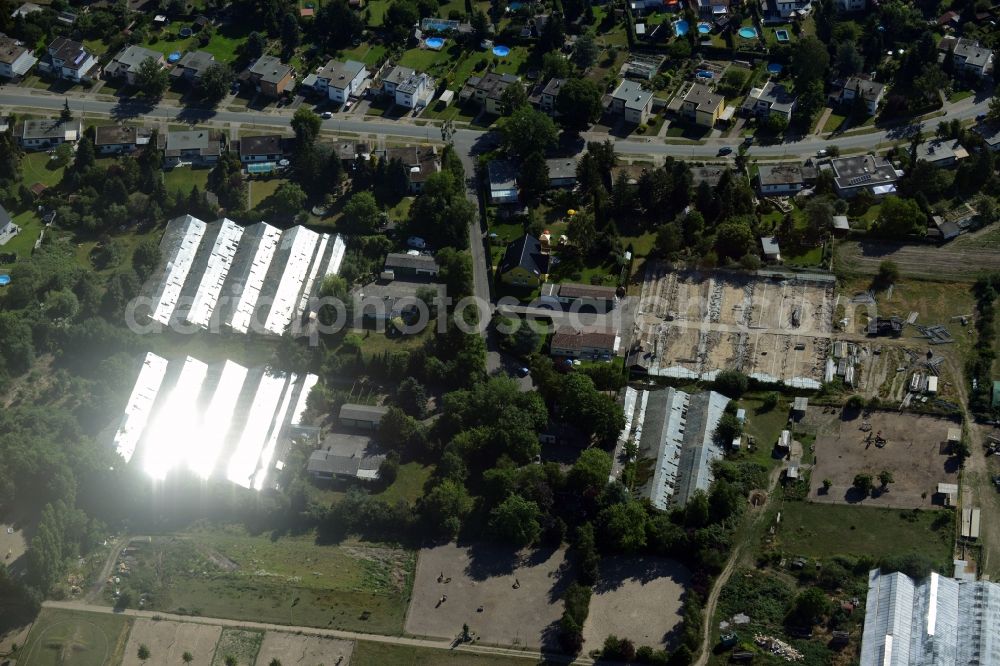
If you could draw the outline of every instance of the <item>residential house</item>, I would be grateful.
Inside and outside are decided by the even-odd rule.
[[[895,193],[895,184],[903,173],[896,170],[886,158],[869,154],[867,155],[832,159],[830,165],[833,171],[835,186],[839,195],[846,198],[852,197],[865,188],[877,196]]]
[[[255,163],[275,163],[285,158],[288,141],[280,135],[274,134],[242,137],[238,140],[240,161],[244,164]]]
[[[773,236],[762,236],[760,238],[763,254],[766,260],[770,261],[781,262],[780,247],[777,238]]]
[[[542,288],[539,300],[552,305],[567,306],[572,310],[586,307],[594,310],[599,313],[605,313],[614,308],[617,302],[616,288],[607,286],[570,283],[546,283]]]
[[[95,128],[94,148],[100,155],[109,155],[129,153],[133,152],[142,146],[148,145],[154,131],[149,128],[115,124],[113,125],[100,125]]]
[[[864,11],[867,7],[867,0],[835,0],[835,6],[838,11],[845,12],[857,12]]]
[[[71,40],[65,37],[56,37],[48,47],[39,64],[40,71],[52,74],[58,78],[77,82],[93,80],[99,76],[100,70],[97,57],[87,50],[82,43]]]
[[[32,13],[44,11],[44,7],[32,2],[25,2],[12,12],[11,17],[13,19],[20,17],[25,17]]]
[[[470,77],[460,92],[459,98],[464,102],[474,100],[488,113],[499,116],[502,112],[502,94],[510,85],[519,81],[518,77],[512,74],[498,74],[494,72],[488,72],[481,77],[477,76]]]
[[[0,33],[0,77],[17,80],[24,76],[38,61],[31,51],[18,41],[8,37],[5,33]]]
[[[555,114],[556,110],[556,101],[560,90],[567,80],[563,78],[551,78],[542,90],[539,99],[538,105],[541,110],[550,114]]]
[[[334,145],[334,149],[343,166],[347,169],[353,168],[359,155],[358,144],[353,141],[340,140]]]
[[[16,126],[14,132],[20,146],[27,150],[46,150],[57,146],[63,143],[75,143],[81,135],[82,125],[79,119],[64,121],[58,119],[32,119],[26,120]]]
[[[792,113],[796,105],[796,98],[789,93],[784,85],[769,81],[761,88],[752,88],[741,109],[749,115],[754,115],[760,117],[767,117],[773,114],[779,115],[787,121],[791,121]]]
[[[410,147],[388,148],[384,154],[384,158],[390,161],[399,159],[407,170],[408,191],[413,195],[422,192],[424,184],[431,174],[439,172],[441,167],[435,147],[424,147]]]
[[[15,237],[21,232],[21,228],[14,223],[7,210],[0,204],[0,246],[3,246]]]
[[[623,116],[626,122],[637,125],[647,123],[652,107],[653,93],[645,88],[638,82],[624,79],[613,92],[610,107],[612,112]]]
[[[104,71],[106,78],[123,80],[130,85],[135,85],[141,64],[148,58],[152,58],[158,66],[163,67],[166,62],[162,53],[134,45],[126,47],[120,52],[105,66]]]
[[[580,328],[567,326],[558,328],[553,334],[550,344],[550,356],[578,359],[610,360],[618,353],[621,342],[621,338],[613,331],[602,330],[593,328]]]
[[[942,39],[943,44],[939,44],[939,50],[951,44],[951,55],[955,72],[973,76],[980,78],[992,74],[994,57],[991,49],[980,45],[977,41],[966,38],[952,38]]]
[[[490,204],[504,204],[517,203],[519,196],[518,187],[516,183],[517,170],[514,164],[507,160],[491,160],[487,166],[487,172],[490,188]]]
[[[764,196],[773,195],[792,195],[804,189],[809,182],[814,182],[816,174],[815,169],[797,164],[785,163],[787,164],[761,165],[758,170],[757,180],[759,193]]]
[[[576,186],[577,182],[576,170],[577,168],[577,161],[573,158],[555,158],[551,159],[546,159],[549,175],[549,185],[553,188],[572,188]]]
[[[306,466],[307,472],[316,480],[330,480],[337,479],[368,482],[379,479],[379,468],[386,456],[377,452],[370,434],[331,432],[324,441],[322,447],[312,452]]]
[[[761,0],[763,13],[763,17],[766,22],[783,22],[795,17],[802,17],[808,15],[812,10],[812,0]]]
[[[314,74],[310,74],[303,81],[303,86],[311,87],[317,92],[334,102],[344,104],[349,98],[359,96],[369,80],[369,73],[364,64],[355,60],[340,61],[331,59]]]
[[[521,287],[538,287],[546,278],[550,268],[551,258],[548,254],[543,254],[540,240],[529,234],[525,235],[509,244],[497,268],[496,273],[504,284]]]
[[[731,0],[698,0],[698,12],[701,17],[707,19],[713,19],[719,17],[728,15],[730,11]]]
[[[394,99],[395,104],[412,109],[419,109],[427,106],[433,97],[435,86],[434,80],[428,75],[424,73],[418,73],[414,70],[396,65],[382,80],[382,86],[383,94]]]
[[[694,84],[689,88],[682,101],[679,111],[682,118],[701,126],[712,128],[721,117],[725,104],[724,97],[709,90],[707,86]]]
[[[382,419],[388,411],[388,408],[383,406],[374,406],[346,403],[340,407],[338,418],[341,425],[347,427],[373,431],[377,429]]]
[[[885,84],[856,76],[851,76],[840,90],[839,101],[843,104],[851,104],[860,98],[863,102],[868,115],[874,116],[884,96],[886,88]]]
[[[164,160],[164,166],[168,168],[188,164],[197,166],[216,163],[225,148],[225,136],[221,131],[200,129],[198,130],[168,131],[166,138]]]
[[[259,93],[267,97],[276,98],[285,93],[294,82],[294,69],[288,65],[282,63],[279,58],[268,55],[262,55],[246,70],[240,76],[240,80],[249,83]]]
[[[440,269],[433,256],[421,254],[397,253],[388,253],[384,265],[384,270],[393,272],[395,280],[401,277],[418,278],[436,278]]]
[[[203,51],[186,52],[181,59],[175,64],[170,72],[170,76],[176,80],[184,80],[197,84],[208,69],[216,63],[214,55],[208,53]]]
[[[968,152],[957,140],[943,139],[932,139],[917,145],[915,151],[916,161],[924,161],[939,167],[949,167],[968,157]]]

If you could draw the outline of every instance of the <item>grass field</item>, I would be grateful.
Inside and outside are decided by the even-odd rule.
[[[269,197],[275,193],[282,183],[290,182],[288,180],[280,178],[270,178],[266,179],[253,179],[248,181],[250,209],[254,209],[260,205]]]
[[[754,437],[756,444],[756,451],[747,450],[744,454],[748,459],[770,466],[776,462],[772,455],[773,446],[787,422],[788,407],[787,403],[780,400],[775,408],[768,411],[760,411],[763,399],[744,397],[739,403],[740,407],[746,409],[746,419],[744,427],[744,433]]]
[[[27,210],[13,217],[13,223],[21,228],[21,232],[5,244],[0,247],[0,254],[17,254],[21,259],[29,257],[42,229],[42,223],[35,210]]]
[[[186,194],[190,193],[193,187],[197,186],[203,193],[205,190],[210,169],[197,169],[189,167],[176,167],[164,173],[164,183],[167,190],[173,192],[180,192]]]
[[[399,465],[398,474],[396,480],[384,490],[375,496],[392,504],[402,500],[412,505],[417,499],[423,495],[423,487],[433,471],[433,467],[414,462]]]
[[[17,663],[30,666],[43,666],[69,664],[77,666],[100,666],[116,663],[120,660],[128,633],[129,619],[124,616],[87,613],[48,609],[43,609],[33,625]]]
[[[840,554],[847,555],[881,557],[914,553],[926,553],[935,563],[949,561],[952,550],[952,525],[950,513],[938,511],[915,512],[907,510],[881,509],[859,506],[819,504],[800,501],[786,502],[780,508],[782,515],[778,536],[780,548],[785,553],[813,557],[829,557]]]
[[[169,537],[159,537],[137,554],[133,571],[125,586],[136,599],[141,592],[150,594],[146,607],[176,613],[394,634],[400,633],[410,593],[415,560],[413,552],[393,548],[354,545],[318,546],[311,535],[273,539],[266,536],[251,536],[240,530],[218,529],[212,532],[195,532]]]
[[[21,162],[21,167],[24,184],[29,187],[35,183],[39,183],[51,187],[58,184],[62,179],[64,168],[55,166],[57,161],[52,159],[47,152],[33,152],[25,155]]]
[[[351,666],[384,666],[388,664],[395,666],[463,666],[467,663],[471,666],[528,666],[532,664],[544,664],[549,662],[532,660],[519,657],[510,657],[494,655],[486,655],[445,650],[413,647],[363,641],[357,641],[351,660]]]

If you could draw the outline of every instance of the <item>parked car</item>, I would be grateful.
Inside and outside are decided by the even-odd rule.
[[[827,157],[828,153],[829,152],[825,149],[820,149],[817,153],[817,157],[819,158],[823,158]]]
[[[520,367],[517,372],[518,376],[523,378],[524,377],[528,376],[530,374],[530,370],[526,367]]]
[[[324,119],[328,119],[332,118],[333,115],[331,111],[324,111],[320,116]]]
[[[419,249],[424,249],[427,247],[427,243],[423,238],[415,236],[410,236],[407,241],[407,245],[412,248]]]
[[[730,147],[726,146],[719,149],[718,154],[718,156],[725,156],[731,154],[734,150]]]

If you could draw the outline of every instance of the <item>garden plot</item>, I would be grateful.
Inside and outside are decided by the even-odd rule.
[[[221,626],[178,622],[167,620],[137,619],[133,626],[123,660],[123,666],[152,666],[184,663],[182,659],[186,652],[192,656],[191,664],[195,666],[209,666],[212,662],[214,652],[222,631]],[[146,661],[138,659],[138,650],[141,645],[147,646],[150,656]]]

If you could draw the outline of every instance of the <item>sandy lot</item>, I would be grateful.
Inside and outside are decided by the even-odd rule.
[[[147,666],[183,664],[182,657],[185,651],[190,652],[194,658],[191,663],[195,666],[206,666],[211,664],[216,645],[221,633],[221,627],[164,620],[136,619],[132,629],[122,662],[123,666]],[[138,647],[144,643],[150,650],[150,658],[143,663],[137,657]]]
[[[606,637],[613,634],[621,638],[629,638],[637,646],[648,645],[657,649],[670,642],[673,632],[680,626],[682,599],[690,579],[690,573],[683,565],[670,559],[649,557],[612,557],[602,560],[599,579],[591,599],[589,615],[583,629],[585,652],[602,646]]]
[[[27,545],[22,531],[18,530],[7,524],[0,524],[0,557],[5,565],[9,566],[25,553]],[[8,529],[14,530],[8,534]]]
[[[814,447],[816,463],[811,475],[810,500],[820,502],[857,502],[863,498],[852,486],[855,475],[866,472],[874,478],[883,470],[889,470],[895,479],[887,492],[863,499],[864,504],[892,508],[931,508],[941,504],[934,494],[938,483],[958,483],[958,461],[946,452],[947,430],[960,425],[957,421],[936,417],[884,411],[873,412],[868,419],[871,425],[870,435],[880,432],[889,442],[880,448],[866,442],[869,433],[860,429],[865,419],[858,411],[826,413],[811,407],[805,421],[818,429]],[[824,478],[833,482],[829,492],[824,492],[822,485]]]
[[[471,631],[483,643],[535,647],[555,645],[557,623],[563,611],[562,593],[572,580],[563,549],[515,552],[489,545],[467,547],[448,544],[420,550],[412,598],[405,625],[405,631],[413,635],[452,638],[459,636],[463,623],[468,623]],[[450,582],[437,582],[442,573]],[[439,603],[445,594],[448,600]]]
[[[268,631],[265,636],[256,661],[256,666],[268,666],[272,659],[278,658],[283,665],[293,665],[312,666],[316,664],[324,664],[331,666],[350,663],[353,646],[353,642],[314,636],[300,635],[282,632]]]

